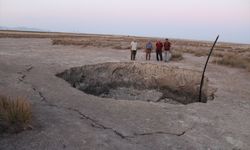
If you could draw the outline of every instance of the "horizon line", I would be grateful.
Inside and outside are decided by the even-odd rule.
[[[80,34],[80,36],[85,34],[86,35],[94,35],[99,36],[97,35],[110,36],[128,36],[142,38],[154,38],[165,39],[166,37],[144,36],[142,35],[121,34],[103,33],[84,32],[70,31],[53,31],[49,30],[41,29],[30,27],[24,27],[26,26],[19,27],[10,27],[0,26],[0,31],[8,31],[25,32],[42,33],[57,33],[64,34],[62,33],[68,34]],[[171,37],[167,37],[168,38],[174,40],[182,40],[189,41],[206,42],[213,42],[213,40],[196,39],[188,38]],[[233,44],[250,45],[250,43],[240,42],[222,41],[218,41],[218,43]],[[25,29],[15,29],[16,28],[27,28],[27,30]],[[1,29],[1,27],[5,28],[9,28],[9,29]],[[217,34],[215,38],[219,35],[222,36],[219,34]],[[36,30],[31,30],[34,29]],[[30,30],[28,29],[30,28]],[[78,35],[74,35],[76,36]]]

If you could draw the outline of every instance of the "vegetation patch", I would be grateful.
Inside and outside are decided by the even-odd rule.
[[[176,47],[175,50],[182,53],[187,53],[192,54],[198,57],[205,56],[207,56],[209,52],[210,51],[206,50],[202,49],[202,48],[198,50],[198,49],[193,48],[189,48],[185,47],[187,48],[182,48]]]
[[[0,133],[17,133],[22,131],[28,128],[30,125],[32,114],[31,110],[31,106],[27,99],[20,97],[13,99],[12,98],[0,95]]]
[[[170,59],[175,60],[182,60],[183,58],[183,54],[181,52],[175,51],[173,52],[172,53],[172,58]]]
[[[225,54],[223,57],[219,58],[215,58],[213,61],[213,63],[219,64],[232,67],[241,68],[248,69],[246,70],[250,71],[250,58],[245,56],[242,56],[234,54]]]

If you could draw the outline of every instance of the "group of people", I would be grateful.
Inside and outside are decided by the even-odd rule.
[[[170,60],[171,56],[170,47],[171,49],[171,44],[168,39],[165,39],[164,43],[163,43],[159,40],[157,41],[155,45],[156,47],[156,57],[157,61],[163,61],[163,58],[162,53],[164,49],[164,61],[167,62]],[[151,41],[148,41],[146,44],[145,48],[146,56],[146,60],[150,60],[151,58],[151,53],[153,49],[153,45]],[[136,40],[133,40],[131,43],[131,60],[135,60],[137,51],[137,47],[138,43],[137,44]]]

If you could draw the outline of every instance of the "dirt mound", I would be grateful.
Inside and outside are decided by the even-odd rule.
[[[171,67],[165,65],[159,64],[144,63],[130,62],[123,62],[121,63],[108,63],[92,65],[87,65],[85,66],[72,68],[61,73],[57,74],[57,76],[62,78],[68,82],[74,87],[86,93],[102,97],[107,97],[116,99],[135,100],[141,100],[145,101],[178,103],[187,104],[199,101],[198,100],[198,97],[201,73],[196,71]],[[208,80],[209,79],[205,78],[204,87],[202,93],[202,102],[207,102],[208,98],[212,96],[208,92]]]

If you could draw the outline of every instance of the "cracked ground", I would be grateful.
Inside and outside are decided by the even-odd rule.
[[[72,67],[108,62],[125,62],[129,61],[130,55],[128,50],[116,50],[109,48],[97,48],[89,47],[52,45],[50,39],[28,39],[22,38],[18,39],[6,38],[0,38],[0,93],[15,96],[24,96],[28,98],[32,104],[33,116],[33,129],[29,130],[13,135],[0,135],[0,149],[12,150],[16,149],[21,150],[41,150],[45,149],[58,150],[64,149],[115,150],[119,149],[124,150],[137,150],[196,149],[250,149],[250,78],[249,72],[244,70],[231,68],[215,65],[210,63],[206,75],[209,78],[211,86],[217,89],[214,100],[207,103],[195,103],[187,105],[176,105],[164,103],[156,103],[137,101],[116,100],[107,98],[102,98],[84,93],[74,88],[62,79],[54,75]],[[167,65],[196,70],[201,71],[205,61],[206,57],[198,57],[188,54],[184,54],[184,60],[177,62],[164,63],[155,61],[155,54],[151,54],[153,59],[150,63],[156,63],[160,65]],[[136,62],[144,62],[144,52],[139,51]]]

